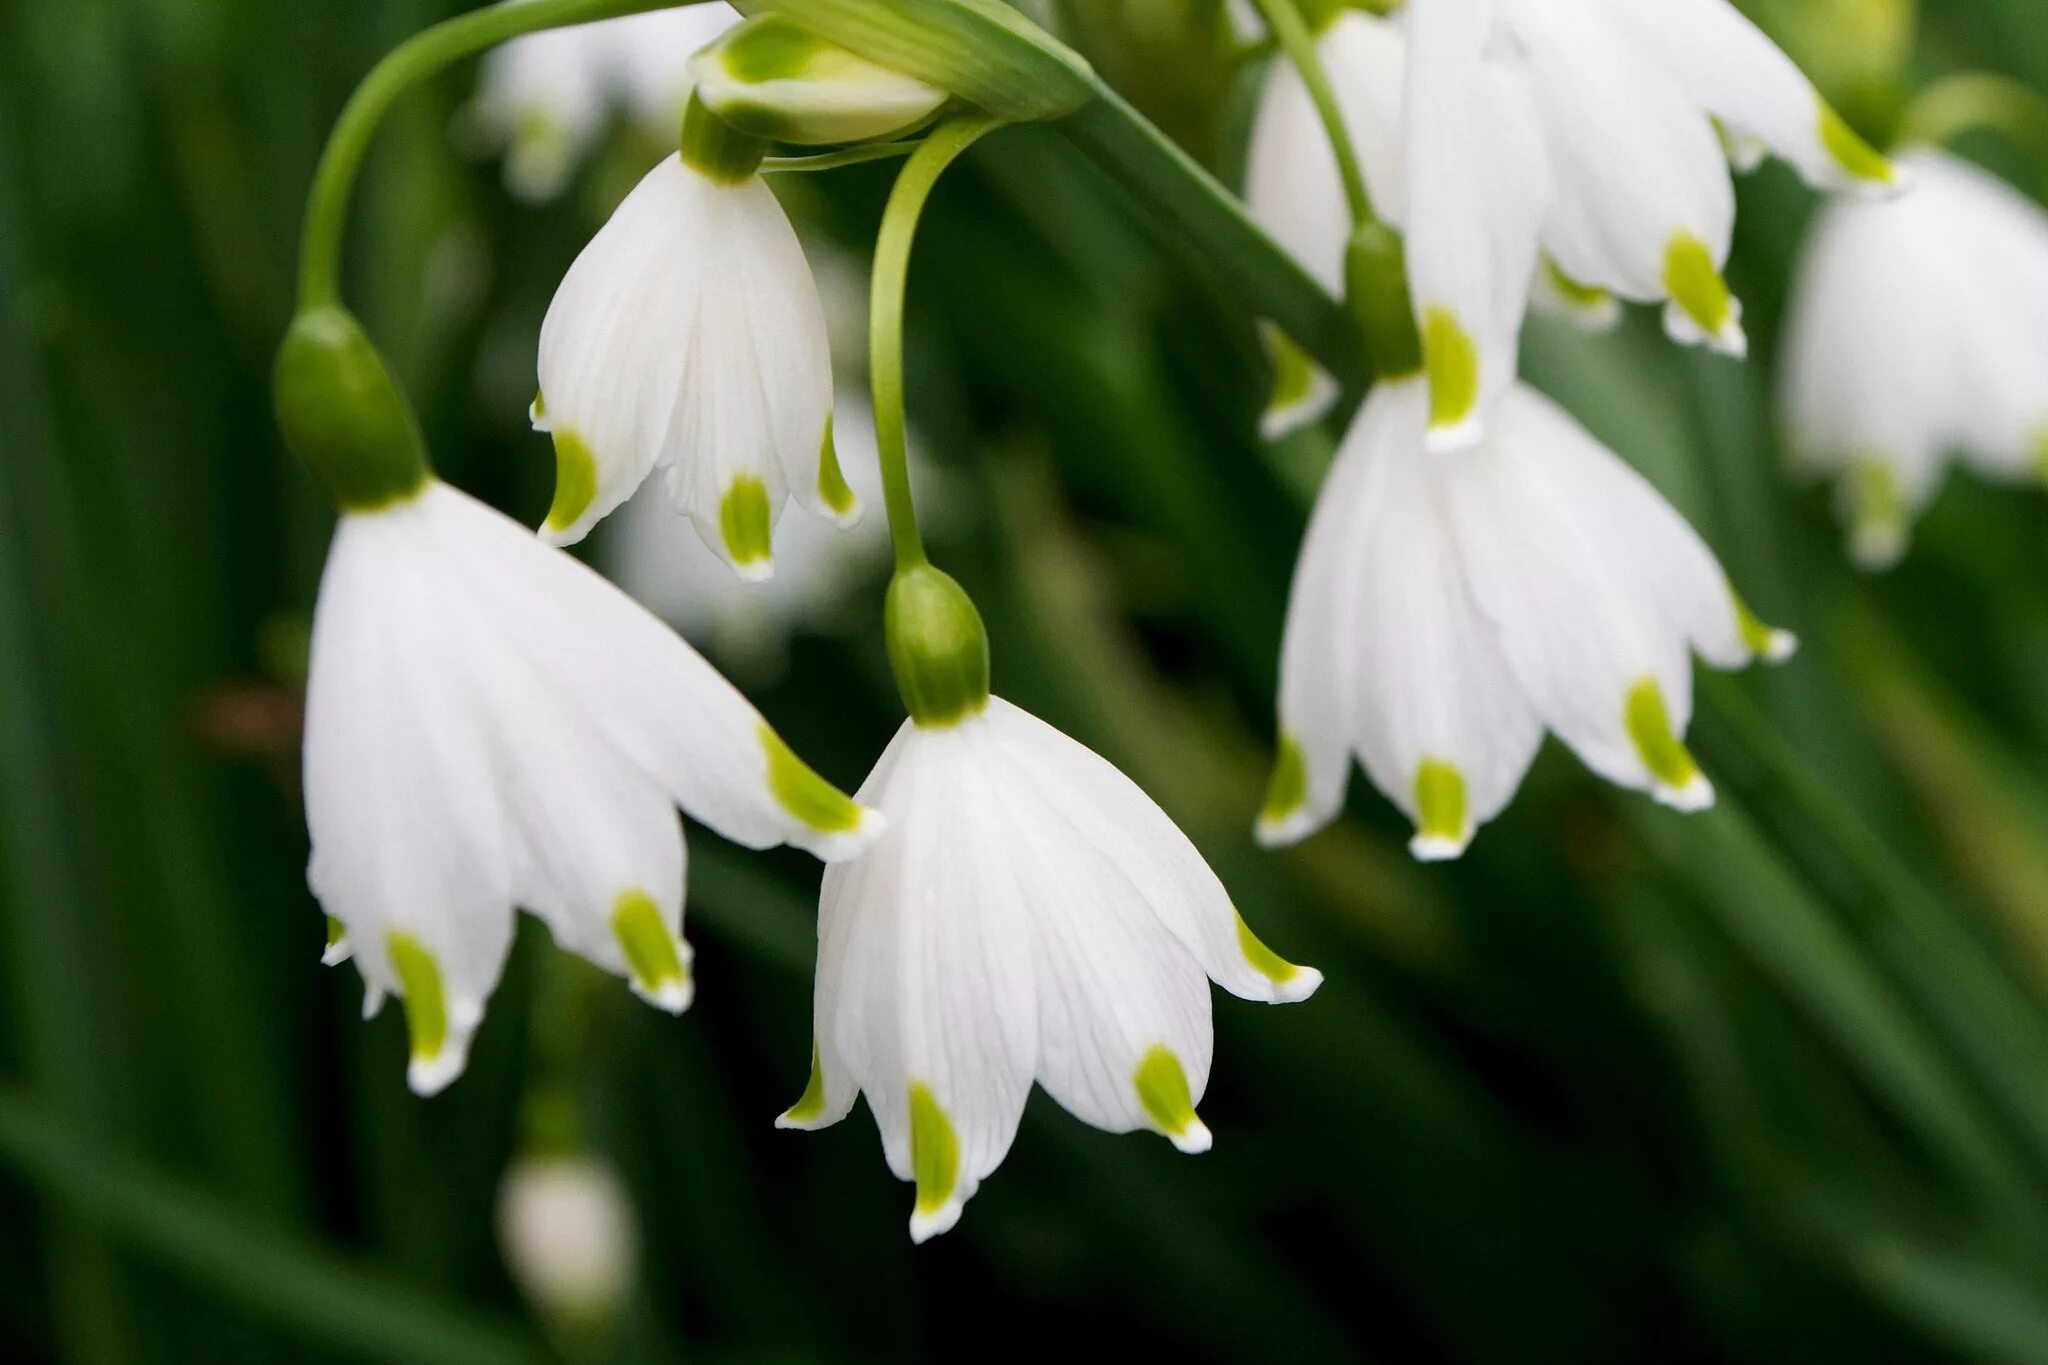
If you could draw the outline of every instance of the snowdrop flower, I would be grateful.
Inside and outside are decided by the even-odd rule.
[[[1710,806],[1714,792],[1682,742],[1691,712],[1691,654],[1725,669],[1789,657],[1796,641],[1759,623],[1737,597],[1710,550],[1651,486],[1544,397],[1521,385],[1505,394],[1486,440],[1454,460],[1426,453],[1431,398],[1420,376],[1377,385],[1347,437],[1317,504],[1295,578],[1286,626],[1280,699],[1281,755],[1257,834],[1267,845],[1293,843],[1329,822],[1342,806],[1352,754],[1417,827],[1411,850],[1423,860],[1452,859],[1513,796],[1547,729],[1565,740],[1596,773],[1683,811]]]
[[[1945,153],[1925,148],[1901,157],[1917,179],[1915,191],[1890,202],[1836,204],[1822,216],[1798,266],[1789,318],[1781,393],[1782,419],[1797,465],[1810,475],[1836,477],[1852,558],[1869,569],[1889,566],[1905,551],[1912,518],[1937,492],[1951,452],[1960,452],[1979,472],[2002,481],[2048,479],[2048,213],[1997,178]]]
[[[1283,1003],[1308,997],[1321,974],[1283,961],[1253,935],[1196,849],[1144,792],[1092,751],[987,691],[987,644],[972,605],[951,580],[926,566],[899,575],[889,597],[891,653],[911,714],[858,795],[890,821],[891,835],[858,862],[829,870],[823,884],[811,1082],[778,1126],[812,1129],[838,1122],[863,1092],[880,1128],[889,1168],[917,1188],[910,1232],[917,1242],[947,1230],[1009,1149],[1034,1079],[1076,1118],[1110,1131],[1154,1130],[1188,1153],[1207,1150],[1212,1137],[1195,1112],[1207,1084],[1213,1044],[1209,981],[1248,999]]]
[[[739,20],[729,4],[714,1],[530,34],[509,41],[485,56],[470,119],[493,146],[505,149],[505,179],[515,195],[533,202],[558,196],[605,126],[615,106],[624,104],[643,127],[664,140],[674,136],[690,89],[689,57]]]
[[[554,1321],[571,1324],[597,1323],[612,1318],[633,1286],[639,1259],[638,1230],[626,1192],[610,1165],[586,1156],[522,1157],[509,1168],[500,1189],[497,1214],[500,1247],[513,1278],[528,1302]]]
[[[1742,355],[1741,308],[1723,279],[1735,212],[1728,157],[1746,169],[1774,150],[1817,185],[1886,188],[1902,183],[1897,170],[1853,133],[1781,51],[1725,0],[1423,0],[1386,21],[1345,13],[1318,40],[1381,216],[1406,232],[1411,301],[1421,332],[1430,387],[1429,442],[1434,449],[1462,449],[1478,441],[1491,405],[1513,386],[1519,328],[1531,299],[1596,326],[1613,321],[1616,298],[1662,304],[1672,337]],[[1248,189],[1254,212],[1328,285],[1337,285],[1349,226],[1328,150],[1295,75],[1277,68],[1262,106]],[[1319,395],[1285,362],[1305,412]]]
[[[551,544],[572,544],[627,498],[658,465],[673,506],[742,577],[760,581],[772,572],[772,528],[790,496],[827,520],[849,525],[859,514],[859,503],[841,474],[829,437],[833,376],[822,305],[794,230],[767,185],[750,169],[737,177],[720,175],[673,155],[648,174],[576,260],[547,312],[541,336],[536,427],[552,432],[558,467],[556,494],[542,531]]]
[[[346,935],[329,956],[353,955],[368,984],[371,1011],[387,992],[403,997],[412,1035],[411,1086],[425,1095],[457,1077],[513,936],[515,905],[537,912],[560,945],[629,980],[638,995],[677,1013],[691,1002],[690,951],[681,936],[685,852],[675,806],[748,848],[790,843],[830,860],[854,855],[880,831],[880,819],[838,793],[795,757],[746,700],[687,645],[592,571],[538,542],[509,519],[428,476],[379,503],[346,500],[322,582],[314,621],[304,754],[312,890]]]

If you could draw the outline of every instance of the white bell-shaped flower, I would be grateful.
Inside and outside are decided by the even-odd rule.
[[[778,1126],[812,1129],[837,1122],[865,1092],[894,1174],[917,1185],[910,1234],[918,1242],[946,1230],[1009,1150],[1034,1079],[1076,1118],[1112,1132],[1155,1130],[1189,1153],[1207,1150],[1212,1136],[1195,1113],[1208,1079],[1213,1044],[1209,981],[1252,1001],[1297,1002],[1320,985],[1320,973],[1283,961],[1252,934],[1196,848],[1140,789],[1094,752],[1000,698],[990,698],[951,723],[905,722],[858,796],[889,819],[892,834],[859,861],[828,869],[822,890],[812,1079]]]
[[[1245,200],[1253,219],[1334,297],[1345,294],[1345,257],[1352,226],[1336,159],[1311,97],[1297,70],[1283,56],[1275,58],[1261,93],[1252,128],[1245,180]],[[1317,47],[1380,214],[1393,224],[1401,221],[1400,129],[1406,50],[1398,20],[1344,10],[1317,36]],[[1269,323],[1261,329],[1274,369],[1274,391],[1260,425],[1269,440],[1321,419],[1337,399],[1338,386],[1299,346]]]
[[[591,570],[540,543],[506,517],[433,480],[386,507],[345,513],[335,534],[315,613],[307,707],[304,772],[313,892],[346,935],[329,957],[353,953],[376,1005],[387,992],[403,997],[412,1034],[411,1085],[423,1094],[441,1089],[458,1075],[513,936],[515,905],[540,915],[560,945],[631,981],[637,994],[677,1012],[691,1000],[690,951],[681,938],[685,852],[675,806],[748,848],[795,844],[829,860],[857,854],[881,829],[880,820],[828,785],[791,753],[750,704],[684,642]]]
[[[648,133],[667,141],[679,124],[691,86],[690,57],[740,19],[723,0],[703,3],[527,34],[494,48],[484,59],[469,120],[493,150],[504,150],[506,185],[521,198],[538,202],[558,195],[604,129],[615,108],[623,106]]]
[[[1917,179],[1913,192],[1890,201],[1831,205],[1816,226],[1795,275],[1781,385],[1782,424],[1799,467],[1812,475],[1835,477],[1853,559],[1868,568],[1888,567],[1905,551],[1912,519],[1937,493],[1953,453],[1990,478],[2008,481],[2048,479],[2048,214],[2005,182],[1944,152],[1917,149],[1900,158]]]
[[[551,1321],[574,1327],[601,1324],[613,1319],[629,1297],[638,1271],[640,1237],[628,1193],[611,1165],[584,1154],[518,1158],[507,1170],[499,1192],[497,1218],[500,1248],[509,1272],[528,1302]]]
[[[1431,387],[1430,445],[1449,450],[1476,443],[1492,405],[1513,386],[1520,324],[1532,301],[1594,326],[1613,322],[1617,299],[1666,304],[1666,327],[1675,338],[1742,353],[1741,308],[1722,278],[1735,216],[1728,157],[1745,168],[1774,150],[1818,185],[1890,188],[1902,177],[1844,124],[1780,50],[1725,0],[1424,0],[1385,20],[1342,13],[1317,40],[1380,215],[1406,234],[1410,290]],[[1342,250],[1351,229],[1325,137],[1296,75],[1276,62],[1255,129],[1247,186],[1253,214],[1334,292],[1342,282]],[[1281,386],[1266,426],[1276,431],[1327,404],[1330,389],[1297,352],[1274,347]]]
[[[1283,651],[1280,705],[1281,755],[1257,833],[1266,844],[1292,843],[1326,824],[1342,807],[1352,756],[1417,827],[1411,851],[1424,860],[1454,858],[1515,793],[1547,730],[1560,736],[1596,773],[1685,811],[1709,806],[1713,790],[1682,743],[1692,706],[1692,653],[1726,669],[1790,656],[1796,641],[1759,623],[1738,598],[1710,550],[1648,483],[1536,391],[1517,385],[1502,399],[1486,440],[1454,460],[1428,454],[1429,393],[1419,377],[1376,386],[1344,443],[1314,512],[1293,585]]]
[[[1549,281],[1639,302],[1663,302],[1670,335],[1740,355],[1746,350],[1739,305],[1722,278],[1735,216],[1728,157],[1747,167],[1774,151],[1819,186],[1889,188],[1899,173],[1846,125],[1784,54],[1726,0],[1429,0],[1409,7],[1410,56],[1405,158],[1412,290],[1431,382],[1431,444],[1454,449],[1476,441],[1491,403],[1513,384],[1518,327],[1542,258],[1549,258]]]
[[[771,573],[773,527],[791,496],[825,519],[846,525],[859,516],[859,503],[841,475],[829,437],[833,379],[823,306],[795,231],[766,183],[752,171],[730,179],[672,156],[646,175],[575,262],[546,314],[541,337],[536,425],[552,432],[558,467],[555,499],[541,533],[554,544],[574,543],[660,467],[672,504],[743,578],[759,580]]]

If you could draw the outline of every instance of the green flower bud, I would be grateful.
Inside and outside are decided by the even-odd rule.
[[[980,713],[988,702],[990,666],[987,637],[980,615],[968,595],[953,578],[928,564],[897,572],[886,594],[885,631],[888,654],[903,702],[912,720],[924,728],[943,728]]]
[[[423,488],[432,473],[415,416],[387,366],[352,315],[339,306],[326,305],[302,312],[293,322],[280,349],[274,372],[274,394],[277,416],[287,447],[305,464],[335,505],[344,512],[369,512],[409,499]]]
[[[869,61],[934,86],[1005,122],[1047,121],[1066,116],[1094,98],[1094,75],[1086,60],[1042,31],[999,0],[743,0],[739,7],[750,14],[777,14]]]
[[[1375,220],[1360,227],[1352,237],[1346,256],[1347,301],[1362,329],[1368,364],[1376,380],[1396,379],[1419,372],[1423,364],[1422,346],[1413,316],[1405,264],[1405,246],[1401,233]]]
[[[783,17],[771,14],[743,21],[691,60],[696,95],[726,124],[759,138],[800,145],[827,145],[882,139],[912,130],[930,120],[951,98],[944,90],[860,57]]]

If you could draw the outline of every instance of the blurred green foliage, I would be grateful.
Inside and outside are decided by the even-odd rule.
[[[1230,1360],[1567,1361],[2048,1360],[2048,507],[1957,480],[1900,572],[1868,582],[1843,567],[1823,495],[1787,487],[1772,440],[1768,384],[1787,273],[1812,198],[1775,167],[1745,182],[1734,270],[1758,353],[1746,367],[1669,347],[1646,316],[1599,341],[1534,324],[1526,368],[1694,518],[1762,613],[1802,632],[1807,650],[1787,669],[1704,683],[1697,744],[1724,796],[1716,813],[1686,820],[1604,787],[1552,746],[1512,810],[1452,869],[1409,864],[1396,818],[1361,780],[1345,826],[1282,858],[1252,849],[1287,576],[1327,436],[1262,451],[1251,431],[1265,380],[1248,313],[1052,131],[993,137],[940,190],[912,279],[912,401],[929,447],[972,490],[991,533],[942,553],[987,610],[998,687],[1124,765],[1198,838],[1271,943],[1330,976],[1313,1005],[1269,1012],[1221,998],[1209,1157],[1089,1131],[1036,1099],[1014,1153],[954,1235],[916,1251],[866,1117],[814,1137],[769,1128],[805,1076],[815,863],[743,854],[693,831],[691,909],[702,993],[681,1021],[599,990],[565,1064],[546,937],[528,925],[461,1085],[431,1103],[404,1092],[400,1021],[360,1024],[354,974],[323,970],[296,795],[297,670],[328,517],[271,430],[266,372],[286,317],[297,215],[320,139],[354,80],[391,44],[453,8],[441,0],[13,0],[0,7],[0,944],[0,1360],[542,1362],[558,1354],[512,1292],[493,1240],[493,1198],[534,1072],[568,1068],[585,1129],[624,1172],[645,1227],[646,1271],[610,1360],[981,1359],[996,1350]],[[467,72],[410,97],[374,153],[352,251],[351,298],[412,389],[447,476],[530,521],[546,506],[550,464],[522,422],[539,319],[556,280],[644,158],[618,147],[559,205],[518,210],[447,135]],[[1226,177],[1241,145],[1250,79],[1209,0],[1062,0],[1075,33],[1131,96]],[[841,784],[856,783],[899,716],[875,634],[799,641],[789,676],[756,696],[793,744]],[[1926,4],[1916,76],[1980,67],[2048,85],[2048,13],[2034,0]],[[889,172],[866,166],[804,184],[806,231],[865,243]],[[1770,0],[1763,17],[1796,30],[1842,5]]]

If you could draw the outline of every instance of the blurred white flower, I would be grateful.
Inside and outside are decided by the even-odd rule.
[[[882,517],[866,518],[845,532],[813,517],[786,517],[774,531],[774,578],[760,584],[742,580],[695,535],[684,529],[662,490],[649,487],[625,504],[600,548],[608,572],[628,592],[693,641],[715,653],[726,665],[768,674],[780,670],[790,637],[802,629],[827,626],[856,593],[875,584],[889,561],[889,533]],[[833,438],[846,484],[863,503],[881,499],[881,480],[871,405],[855,387],[842,384],[836,399]],[[923,521],[930,531],[945,521],[948,502],[938,473],[919,461],[914,444],[910,455]]]
[[[535,427],[552,432],[558,467],[556,494],[542,533],[555,544],[573,543],[622,502],[660,465],[670,501],[743,578],[764,579],[772,573],[772,528],[792,495],[817,515],[844,526],[858,517],[861,506],[842,476],[828,439],[834,381],[823,308],[801,246],[781,205],[757,173],[734,179],[696,168],[677,155],[653,169],[578,257],[550,305],[541,334]]]
[[[812,1129],[838,1122],[865,1092],[894,1174],[917,1185],[910,1233],[917,1242],[947,1230],[1009,1149],[1034,1078],[1075,1117],[1109,1131],[1156,1130],[1185,1152],[1206,1151],[1212,1137],[1195,1112],[1208,1080],[1213,1044],[1209,980],[1247,999],[1282,1003],[1304,999],[1321,983],[1320,973],[1285,962],[1252,935],[1198,851],[1141,789],[1090,750],[1000,698],[988,698],[951,723],[905,723],[859,794],[889,819],[893,833],[859,861],[829,871],[822,886],[811,1083],[778,1126]]]
[[[1983,475],[2007,481],[2048,479],[2048,213],[1999,179],[1946,153],[1922,148],[1900,158],[1917,179],[1913,192],[1890,202],[1834,204],[1821,216],[1797,269],[1788,319],[1780,393],[1782,420],[1797,466],[1814,477],[1835,477],[1851,555],[1864,568],[1885,568],[1904,554],[1913,518],[1937,493],[1951,456],[1958,453]]]
[[[527,1301],[549,1319],[572,1324],[602,1323],[615,1315],[632,1289],[638,1270],[640,1237],[625,1189],[610,1166],[588,1156],[522,1157],[509,1166],[499,1192],[497,1215],[501,1250],[512,1277]]]
[[[1735,216],[1728,158],[1746,168],[1773,150],[1818,185],[1890,188],[1902,178],[1834,113],[1786,56],[1725,0],[1420,0],[1389,21],[1341,14],[1320,40],[1382,216],[1406,232],[1411,293],[1430,385],[1429,440],[1433,449],[1464,448],[1479,440],[1489,408],[1513,386],[1519,330],[1532,294],[1592,322],[1612,318],[1614,297],[1664,304],[1667,329],[1675,339],[1744,352],[1740,307],[1722,278]],[[1347,240],[1342,197],[1331,193],[1334,171],[1292,73],[1281,68],[1263,120],[1271,127],[1254,153],[1252,183],[1271,206],[1265,216],[1306,218],[1285,234],[1306,265],[1329,282],[1332,246]],[[1396,34],[1406,43],[1402,93],[1389,74]],[[1403,111],[1397,126],[1386,107],[1398,97]]]
[[[506,184],[523,199],[543,201],[560,193],[616,110],[622,108],[653,136],[668,142],[675,137],[691,86],[688,58],[740,19],[724,0],[713,1],[525,35],[494,49],[485,59],[469,119],[493,150],[504,151]]]
[[[1487,440],[1454,460],[1426,453],[1429,394],[1418,377],[1376,385],[1343,445],[1318,502],[1295,576],[1286,627],[1279,712],[1283,748],[1257,834],[1265,844],[1294,843],[1329,822],[1342,806],[1352,756],[1417,827],[1411,850],[1423,860],[1452,859],[1513,796],[1547,729],[1557,734],[1598,774],[1685,811],[1711,805],[1713,790],[1682,743],[1691,712],[1691,654],[1725,669],[1789,657],[1797,642],[1755,620],[1695,532],[1642,478],[1536,391],[1518,385],[1503,398]]]
[[[734,842],[758,849],[789,842],[827,859],[853,856],[879,833],[880,821],[832,788],[795,757],[748,702],[684,642],[599,576],[458,491],[434,480],[387,507],[342,515],[325,570],[314,620],[305,734],[305,797],[313,846],[308,883],[346,936],[330,946],[330,961],[352,954],[368,985],[370,1010],[389,992],[403,997],[413,1042],[409,1081],[420,1094],[439,1091],[458,1075],[512,939],[516,905],[540,915],[560,945],[631,981],[636,992],[665,1010],[682,1011],[691,999],[690,951],[681,938],[685,856],[677,804]]]

